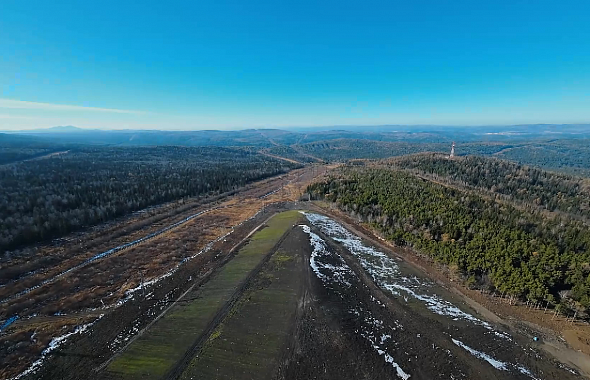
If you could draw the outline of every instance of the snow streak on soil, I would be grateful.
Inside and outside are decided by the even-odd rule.
[[[39,359],[34,362],[24,371],[18,375],[9,380],[17,380],[23,377],[34,373],[40,369],[46,358],[50,353],[58,348],[68,340],[72,336],[77,334],[81,334],[85,332],[93,325],[105,315],[103,314],[98,317],[97,319],[90,323],[82,325],[76,327],[73,331],[63,335],[52,339],[49,344],[48,347],[43,350]]]
[[[357,287],[361,284],[359,279],[341,256],[336,253],[329,251],[324,241],[316,234],[312,232],[309,226],[305,225],[300,225],[304,232],[309,235],[311,245],[313,249],[310,260],[310,266],[316,275],[326,287],[333,290],[342,297],[345,296],[337,289],[341,287],[348,289],[352,287],[354,283]],[[395,362],[393,356],[387,352],[386,345],[394,342],[388,342],[391,338],[390,332],[396,329],[383,324],[384,322],[374,317],[370,311],[359,306],[348,311],[349,313],[355,315],[358,319],[360,323],[360,331],[356,331],[370,343],[371,347],[381,356],[383,356],[386,362],[391,364],[396,371],[398,377],[404,380],[410,379],[410,375],[403,370],[399,364]],[[373,299],[374,302],[379,305],[378,300]],[[397,326],[401,329],[401,324]]]
[[[435,284],[429,280],[403,274],[396,260],[374,248],[367,245],[357,236],[329,217],[314,213],[302,212],[311,224],[318,228],[330,238],[340,243],[359,260],[362,267],[372,278],[375,283],[395,296],[403,298],[407,302],[410,297],[420,302],[429,310],[438,315],[445,316],[455,321],[464,321],[487,329],[491,335],[501,338],[505,341],[513,342],[509,334],[494,329],[492,325],[460,309],[450,302],[445,300],[434,292]],[[454,343],[481,359],[485,360],[499,370],[514,370],[535,379],[534,375],[526,368],[520,365],[501,362],[484,353],[475,350],[465,345],[460,341],[453,339]]]
[[[362,313],[366,315],[364,319],[364,323],[361,328],[360,334],[369,341],[374,350],[381,356],[383,356],[385,361],[393,366],[396,370],[397,376],[405,380],[409,379],[410,375],[403,370],[394,360],[392,356],[386,351],[385,343],[391,339],[391,335],[381,332],[387,328],[382,321],[373,317],[369,311],[366,310]],[[354,310],[350,312],[356,315],[360,315],[359,310]]]
[[[336,282],[346,287],[350,288],[352,285],[350,281],[350,277],[357,277],[345,262],[340,255],[328,251],[324,242],[319,236],[313,233],[308,225],[301,225],[301,226],[305,233],[309,235],[313,251],[310,260],[310,266],[316,275],[324,284],[329,285],[333,282]]]
[[[455,320],[462,319],[492,329],[489,324],[461,310],[450,302],[444,300],[439,296],[431,292],[432,283],[414,276],[410,277],[402,275],[396,260],[377,250],[364,244],[358,237],[333,220],[322,215],[311,213],[304,213],[307,219],[329,237],[343,244],[359,261],[361,265],[371,276],[376,284],[397,296],[401,296],[401,292],[423,302],[430,311],[437,314],[450,317]],[[499,333],[499,335],[509,339],[505,334]]]
[[[503,362],[499,361],[484,353],[471,348],[460,341],[452,338],[453,343],[460,347],[462,347],[473,355],[479,358],[484,360],[490,364],[497,369],[503,370],[507,371],[508,369],[507,364]]]
[[[482,352],[476,350],[466,345],[462,342],[456,339],[452,339],[453,343],[458,346],[463,348],[474,356],[487,362],[497,369],[505,371],[509,371],[509,368],[513,368],[535,380],[540,380],[532,374],[532,372],[525,367],[520,365],[515,365],[510,363],[506,363],[493,358],[489,355]]]

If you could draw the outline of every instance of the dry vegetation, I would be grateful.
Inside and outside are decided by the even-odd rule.
[[[227,233],[235,226],[256,214],[263,206],[287,200],[297,200],[309,182],[326,169],[302,168],[281,176],[264,180],[246,187],[236,194],[228,195],[221,199],[217,197],[206,202],[202,199],[187,200],[183,203],[175,202],[145,211],[86,233],[69,236],[59,244],[37,247],[28,258],[21,258],[1,268],[3,272],[20,275],[21,279],[14,281],[1,280],[5,286],[0,288],[0,298],[4,298],[36,284],[80,263],[100,252],[139,238],[197,212],[208,209],[212,210],[166,233],[74,271],[54,282],[41,287],[23,296],[3,304],[0,318],[5,319],[17,314],[20,318],[0,335],[1,370],[0,379],[10,378],[29,366],[53,338],[72,331],[74,327],[94,320],[101,314],[111,312],[118,301],[125,297],[125,292],[162,275],[177,267],[182,260],[199,252],[210,242]]]

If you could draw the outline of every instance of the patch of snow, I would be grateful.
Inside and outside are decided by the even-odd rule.
[[[299,225],[310,238],[310,242],[313,249],[310,259],[310,266],[318,278],[326,284],[336,282],[347,287],[351,287],[352,285],[349,279],[357,277],[356,276],[353,271],[346,264],[343,258],[339,255],[328,250],[324,241],[316,234],[312,232],[309,226],[305,225]],[[326,261],[330,259],[338,264],[331,264]]]
[[[83,325],[77,326],[73,331],[52,339],[47,347],[43,350],[39,359],[34,362],[24,371],[16,376],[11,378],[10,380],[17,380],[23,377],[34,373],[40,369],[46,358],[50,353],[58,348],[66,342],[68,338],[76,334],[81,334],[88,330],[88,329],[104,316],[102,313],[97,319],[90,323]]]
[[[507,333],[496,331],[498,330],[493,330],[494,335],[495,335],[502,338],[507,340],[512,341],[512,338]]]
[[[534,380],[541,380],[541,379],[534,376],[530,370],[529,370],[525,367],[518,365],[517,367],[518,369],[521,373],[526,375],[530,377]]]
[[[407,277],[401,274],[397,261],[384,253],[372,247],[366,245],[360,238],[332,219],[316,213],[302,212],[310,222],[328,236],[344,245],[359,261],[364,270],[370,275],[375,283],[395,296],[400,296],[408,303],[408,296],[400,294],[400,291],[423,303],[433,313],[451,318],[456,321],[460,319],[474,323],[495,332],[497,336],[508,340],[512,340],[508,334],[496,332],[490,324],[477,318],[470,314],[463,311],[456,306],[430,291],[434,284],[426,279],[422,280],[415,276]]]
[[[490,364],[495,368],[501,370],[508,371],[508,367],[506,363],[499,361],[484,353],[476,350],[466,345],[460,341],[452,338],[453,343],[460,347],[461,347],[480,359],[484,360]]]
[[[522,365],[502,362],[482,352],[476,350],[466,345],[460,341],[452,338],[453,343],[469,352],[473,355],[487,362],[497,369],[501,370],[508,371],[512,368],[529,377],[534,380],[540,380],[539,378],[535,377],[533,373],[528,369]]]
[[[573,374],[578,375],[579,375],[576,371],[560,363],[558,363],[558,366],[563,369],[564,369]]]
[[[396,370],[398,377],[403,378],[401,379],[406,380],[410,378],[411,376],[405,372],[403,370],[394,360],[389,354],[385,353],[383,353],[384,355],[385,361],[393,365]],[[382,352],[381,350],[380,353]]]

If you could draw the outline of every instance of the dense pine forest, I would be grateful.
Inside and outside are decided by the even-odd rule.
[[[564,139],[544,141],[540,142],[528,141],[517,144],[512,144],[501,150],[496,157],[526,164],[533,165],[554,170],[586,176],[590,176],[590,141],[587,139]]]
[[[392,166],[405,169],[415,173],[423,174],[444,182],[485,190],[506,196],[510,199],[552,211],[560,211],[565,213],[590,217],[590,180],[570,175],[545,171],[538,168],[521,165],[510,161],[486,158],[477,156],[456,157],[451,160],[440,154],[419,154],[403,157],[389,162]]]
[[[87,147],[54,157],[17,163],[0,167],[0,251],[14,249],[24,245],[63,236],[68,233],[112,219],[146,207],[181,198],[230,191],[252,181],[279,174],[297,166],[281,160],[242,150],[217,147],[187,148],[181,147],[127,148]]]
[[[505,203],[499,203],[492,199],[479,197],[472,192],[462,191],[423,179],[409,172],[382,166],[354,167],[349,166],[321,182],[308,187],[313,198],[334,202],[343,210],[371,224],[396,244],[410,246],[453,268],[463,275],[470,285],[532,301],[545,301],[563,310],[587,316],[590,308],[590,230],[581,222],[565,221],[559,217],[549,218],[517,209]],[[490,173],[483,183],[511,189],[510,179],[500,175],[493,183],[495,174]]]

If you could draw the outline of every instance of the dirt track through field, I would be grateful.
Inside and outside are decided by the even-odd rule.
[[[251,281],[241,298],[227,316],[214,330],[203,347],[180,377],[181,380],[200,379],[271,379],[281,364],[291,353],[289,342],[294,333],[300,302],[305,291],[306,277],[306,262],[304,258],[310,255],[306,236],[299,227],[294,227],[285,237],[275,253],[270,257],[261,270]]]

